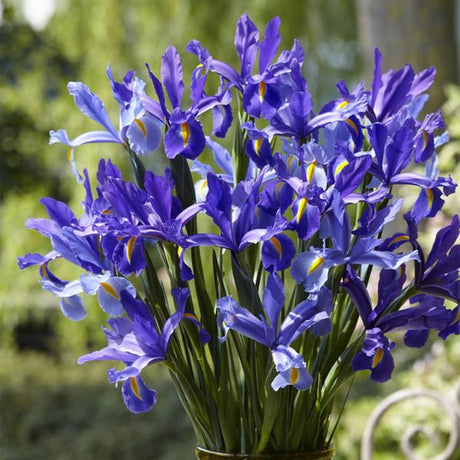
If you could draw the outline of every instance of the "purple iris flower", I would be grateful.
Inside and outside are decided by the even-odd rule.
[[[414,140],[415,152],[415,162],[424,162],[430,159],[433,155],[435,151],[435,144],[434,131],[445,127],[442,117],[441,111],[436,111],[438,112],[428,114],[418,128],[418,130]]]
[[[407,331],[404,338],[406,346],[415,347],[422,347],[426,342],[431,329],[441,331],[449,324],[452,318],[451,312],[443,306],[443,300],[432,296],[420,295],[411,298],[411,304],[419,303],[403,310],[388,313],[387,310],[392,301],[400,294],[405,280],[404,270],[382,270],[380,274],[379,287],[379,298],[377,306],[374,310],[365,284],[351,267],[347,265],[342,285],[356,306],[364,325],[366,333],[362,349],[353,359],[353,370],[371,369],[371,379],[378,382],[383,382],[390,379],[395,365],[390,350],[395,346],[386,338],[385,333],[401,330]]]
[[[206,233],[188,236],[187,241],[193,245],[202,246],[217,246],[239,252],[249,245],[268,240],[284,231],[288,226],[288,222],[278,212],[278,216],[268,214],[266,209],[259,206],[259,188],[264,176],[263,171],[256,181],[251,180],[240,182],[232,193],[229,186],[225,181],[210,172],[207,177],[208,190],[206,200],[202,205],[202,210],[211,217],[216,225],[222,231],[220,235]],[[286,255],[292,252],[288,251]]]
[[[48,267],[48,262],[61,256],[54,250],[44,256],[37,254],[28,254],[18,258],[18,263],[20,270],[35,265],[39,265],[39,271],[42,287],[55,295],[60,299],[60,308],[64,315],[74,321],[80,321],[86,317],[86,310],[81,299],[80,294],[83,290],[80,280],[66,281],[60,279],[51,272]]]
[[[265,315],[258,318],[246,309],[242,307],[231,297],[219,298],[216,305],[219,310],[218,323],[225,333],[221,341],[225,340],[229,331],[233,330],[270,348],[275,366],[278,373],[272,383],[272,387],[275,391],[288,385],[292,385],[299,390],[305,390],[312,384],[312,378],[308,372],[305,362],[301,355],[290,346],[304,331],[309,330],[317,336],[328,334],[331,328],[329,315],[332,309],[332,302],[330,292],[325,288],[317,294],[313,294],[306,300],[296,306],[278,326],[279,319],[285,300],[285,293],[282,281],[276,274],[271,274],[268,278],[263,300]]]
[[[123,84],[114,82],[109,66],[107,73],[111,82],[115,98],[121,106],[120,125],[119,131],[114,127],[102,102],[87,86],[80,82],[69,82],[68,87],[69,92],[74,98],[75,103],[84,115],[101,125],[106,131],[92,131],[81,135],[70,141],[66,130],[50,131],[50,144],[61,143],[69,145],[68,157],[78,182],[82,182],[82,178],[78,172],[74,159],[74,149],[81,145],[91,143],[115,143],[123,145],[128,141],[132,150],[139,154],[144,155],[149,152],[156,150],[161,139],[162,129],[162,123],[160,119],[146,111],[142,97],[144,93],[143,88],[145,84],[138,79],[134,77],[134,73],[130,72],[126,75]]]
[[[273,117],[278,109],[285,105],[292,96],[296,77],[291,76],[293,69],[297,69],[299,74],[303,61],[304,54],[300,44],[296,41],[291,50],[281,52],[277,60],[273,62],[274,58],[277,53],[280,41],[279,29],[280,21],[278,17],[271,20],[266,27],[264,39],[260,42],[259,31],[246,13],[239,18],[235,34],[235,47],[241,63],[240,71],[238,72],[224,62],[212,58],[207,50],[196,40],[191,41],[187,47],[188,51],[196,55],[205,69],[217,73],[242,93],[243,108],[251,116],[257,118],[263,117],[269,119]],[[253,69],[256,61],[258,54],[259,72],[255,73]]]
[[[163,113],[167,128],[164,140],[165,152],[167,157],[172,159],[179,155],[189,159],[196,159],[206,146],[206,141],[203,129],[197,117],[207,111],[212,110],[214,122],[213,134],[224,137],[232,121],[232,113],[229,107],[231,100],[231,92],[222,84],[215,96],[207,96],[203,90],[207,72],[202,78],[195,71],[191,88],[192,106],[185,111],[180,108],[184,91],[183,72],[179,54],[175,48],[170,45],[162,57],[161,78],[172,107],[171,113],[166,107],[165,96],[162,85],[156,76],[147,68],[159,100],[159,105]]]
[[[290,68],[284,63],[279,62],[274,65],[270,65],[277,52],[281,38],[279,33],[280,19],[277,17],[268,22],[265,32],[265,37],[259,44],[257,28],[247,16],[243,15],[238,23],[235,43],[241,62],[241,76],[245,81],[243,93],[243,106],[246,112],[251,116],[258,118],[262,116],[266,119],[272,118],[280,107],[288,100],[292,93],[289,77]],[[255,59],[257,47],[259,52],[259,74],[251,75]]]
[[[183,279],[189,279],[193,276],[189,268],[184,262],[184,255],[182,250],[190,246],[183,232],[183,227],[200,209],[200,205],[195,205],[182,211],[180,202],[177,197],[173,196],[174,184],[171,172],[167,168],[162,176],[156,175],[150,171],[146,171],[143,190],[132,183],[123,181],[121,174],[111,163],[101,160],[98,172],[98,192],[108,206],[98,216],[94,225],[88,231],[100,236],[102,250],[104,254],[114,265],[119,272],[126,275],[133,273],[138,274],[146,267],[146,261],[144,255],[145,244],[158,240],[171,241],[179,246],[180,253],[180,264],[182,271]]]
[[[409,241],[418,252],[420,261],[416,265],[416,286],[421,292],[450,299],[458,303],[460,300],[460,283],[459,279],[460,257],[460,244],[455,244],[458,238],[460,230],[459,215],[454,216],[450,224],[438,231],[430,252],[426,258],[424,253],[417,241],[417,230],[415,221],[409,214],[405,214],[405,218],[408,224],[408,230],[407,235],[396,236],[383,242],[385,246],[389,246],[394,239],[399,240],[401,244]]]
[[[291,136],[297,139],[301,143],[305,142],[310,134],[331,123],[340,122],[346,122],[356,115],[364,113],[367,107],[367,101],[364,95],[355,99],[340,98],[328,104],[315,116],[312,111],[313,107],[310,94],[307,89],[307,85],[300,73],[296,78],[298,84],[294,93],[290,98],[288,105],[282,107],[270,120],[270,126],[264,130],[271,136],[276,135]],[[356,124],[356,129],[359,129]]]
[[[254,124],[253,122],[248,122],[242,125],[248,134],[249,139],[245,147],[246,153],[257,166],[261,169],[267,165],[273,167],[274,165],[274,159],[268,135],[263,130],[259,130]]]
[[[108,371],[109,382],[114,383],[123,382],[122,393],[125,404],[130,411],[137,413],[148,411],[156,402],[156,392],[147,387],[140,376],[141,371],[148,366],[166,359],[168,345],[172,335],[184,315],[186,302],[190,294],[189,289],[173,289],[172,293],[178,309],[166,321],[161,331],[159,333],[155,320],[146,304],[136,299],[127,291],[120,291],[121,304],[129,317],[114,318],[107,321],[112,330],[103,328],[109,344],[100,350],[81,356],[78,360],[78,364],[98,360],[117,360],[125,363],[125,368],[121,370],[112,369]]]
[[[439,177],[439,171],[437,165],[437,161],[436,157],[434,157],[425,164],[425,169],[427,178],[432,181],[430,185],[421,189],[420,193],[411,211],[411,216],[416,223],[420,222],[423,218],[434,217],[444,204],[443,195],[447,196],[454,193],[457,185],[450,176],[447,178]]]
[[[44,236],[51,240],[53,251],[44,256],[37,254],[28,254],[17,260],[21,269],[34,265],[39,265],[39,272],[42,279],[42,286],[57,296],[61,299],[61,308],[65,315],[74,320],[79,321],[85,317],[86,311],[79,296],[83,289],[79,280],[69,281],[62,280],[53,274],[48,266],[49,262],[55,259],[62,258],[92,273],[99,274],[112,269],[112,265],[101,257],[99,250],[97,238],[92,235],[84,235],[88,218],[78,220],[67,205],[51,198],[43,198],[41,202],[47,210],[50,219],[30,219],[26,222],[27,227],[38,231]]]
[[[382,242],[371,235],[365,237],[357,238],[352,247],[351,242],[351,233],[349,216],[345,209],[345,205],[338,192],[335,192],[331,201],[330,208],[326,215],[323,226],[320,230],[324,238],[331,237],[333,244],[332,248],[319,248],[311,247],[309,251],[298,254],[291,265],[291,273],[295,281],[302,284],[307,292],[314,292],[320,289],[328,279],[328,273],[331,267],[338,265],[351,264],[369,264],[388,269],[394,270],[411,260],[418,260],[419,255],[417,250],[401,254],[397,254],[389,250],[378,247]],[[378,231],[384,224],[382,219],[373,231]]]
[[[362,350],[354,358],[352,362],[353,371],[366,370],[372,371],[370,377],[372,381],[380,382],[384,382],[390,379],[395,366],[391,351],[394,347],[395,343],[390,341],[382,332],[378,327],[372,329],[366,330],[366,334],[363,341]]]
[[[383,74],[381,69],[382,63],[382,56],[379,50],[375,48],[375,66],[371,92],[369,102],[369,109],[368,114],[372,122],[377,122],[388,123],[404,106],[418,106],[427,99],[422,94],[431,86],[434,80],[436,72],[434,67],[429,68],[415,74],[413,69],[409,64],[397,71],[391,70]]]
[[[107,313],[112,316],[121,316],[124,312],[121,301],[121,292],[126,291],[133,296],[137,293],[134,287],[127,279],[120,277],[115,277],[110,273],[106,273],[102,275],[92,275],[94,274],[82,275],[80,282],[84,292],[90,295],[97,294],[98,302],[101,308]]]

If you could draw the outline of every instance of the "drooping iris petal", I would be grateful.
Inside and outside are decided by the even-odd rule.
[[[242,127],[246,129],[248,134],[249,139],[246,144],[245,150],[248,155],[260,169],[267,165],[274,166],[274,160],[270,143],[267,135],[262,131],[256,128],[254,124],[252,122],[243,124]]]
[[[61,298],[60,303],[61,310],[65,316],[69,318],[74,321],[79,321],[83,320],[86,316],[86,310],[81,299],[78,295],[74,295],[69,297]]]
[[[275,79],[271,82],[257,79],[255,82],[248,83],[245,87],[243,94],[243,109],[251,116],[257,118],[263,117],[269,120],[274,116],[283,103],[282,93],[280,91],[280,82]]]
[[[390,379],[395,366],[391,351],[395,344],[387,339],[379,328],[374,328],[367,331],[363,342],[362,351],[355,356],[352,362],[352,367],[354,371],[363,370],[371,370],[371,380],[378,382],[384,382]]]
[[[307,292],[314,292],[319,290],[327,280],[329,268],[337,263],[343,262],[343,255],[337,251],[326,251],[310,251],[301,253],[292,261],[291,272],[292,276],[298,284],[303,284],[304,288]]]
[[[232,108],[230,104],[224,105],[219,104],[211,109],[213,118],[213,129],[212,134],[218,137],[223,138],[225,137],[232,123],[233,119],[233,115]]]
[[[302,356],[291,347],[286,347],[282,345],[278,345],[272,352],[273,360],[278,374],[272,382],[271,385],[274,391],[276,391],[289,385],[294,386],[297,390],[301,391],[305,390],[311,386],[313,380],[306,367],[306,364]]]
[[[155,151],[158,147],[161,140],[163,123],[155,117],[146,113],[145,115],[138,119],[136,118],[134,121],[129,127],[126,134],[127,135],[130,147],[133,151],[140,155],[146,155],[147,153]]]
[[[289,267],[296,253],[296,249],[292,240],[286,235],[281,233],[273,236],[263,242],[261,253],[262,262],[265,270],[272,273],[284,270]]]
[[[303,197],[300,197],[293,202],[292,209],[295,217],[292,222],[294,228],[297,232],[300,238],[304,240],[310,238],[313,234],[317,232],[320,226],[321,213],[317,205],[308,202],[307,198]]]
[[[179,117],[180,122],[172,124],[165,135],[164,140],[165,149],[167,157],[172,159],[179,155],[189,159],[196,159],[204,149],[206,145],[206,141],[201,124],[197,120],[192,117]]]
[[[127,279],[119,277],[114,277],[109,273],[102,275],[94,275],[90,274],[82,276],[80,280],[84,292],[91,295],[97,294],[99,304],[105,312],[112,316],[121,316],[124,312],[121,301],[121,292],[126,290],[135,296],[136,291],[134,287]]]
[[[124,381],[122,387],[122,395],[126,406],[132,413],[141,413],[150,410],[156,403],[157,397],[155,391],[146,386],[141,377],[138,376],[132,377]]]
[[[404,338],[404,345],[414,348],[419,348],[423,347],[426,343],[429,337],[429,329],[425,329],[421,330],[410,330],[405,333]]]

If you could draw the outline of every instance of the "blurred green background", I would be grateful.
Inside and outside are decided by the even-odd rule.
[[[189,39],[198,38],[212,55],[237,66],[233,37],[237,18],[246,10],[262,31],[266,22],[277,14],[281,19],[282,48],[290,48],[294,38],[300,39],[306,54],[305,72],[316,109],[336,94],[334,84],[343,78],[351,87],[361,79],[370,82],[374,46],[378,45],[384,53],[384,69],[399,67],[410,61],[418,71],[432,64],[438,67],[438,78],[431,93],[430,110],[442,106],[452,139],[439,156],[442,172],[460,180],[460,116],[459,59],[460,2],[453,0],[379,0],[284,0],[167,0],[42,0],[0,1],[1,20],[0,31],[0,376],[0,458],[5,459],[193,459],[194,435],[171,385],[166,370],[159,365],[148,371],[159,396],[157,407],[148,414],[134,416],[125,409],[119,390],[106,383],[107,363],[94,363],[80,367],[75,364],[78,355],[104,345],[105,340],[100,328],[106,317],[95,304],[88,305],[88,320],[74,324],[60,313],[57,299],[41,289],[35,269],[19,272],[15,258],[28,252],[48,252],[48,241],[23,226],[28,217],[46,217],[37,200],[44,195],[68,202],[78,215],[81,190],[76,187],[63,146],[48,146],[48,130],[66,128],[71,138],[95,126],[78,112],[66,90],[67,81],[84,81],[104,102],[113,120],[117,120],[117,108],[104,72],[109,62],[118,81],[131,68],[146,82],[145,61],[158,73],[160,57],[165,48],[173,43],[181,53],[186,74],[197,64],[184,50]],[[445,344],[433,338],[425,350],[397,350],[397,376],[385,385],[371,385],[366,375],[358,375],[335,442],[340,460],[357,460],[360,439],[367,418],[383,396],[410,385],[436,389],[448,395],[460,373],[460,344],[457,339]],[[441,428],[441,446],[450,430],[444,414],[439,414],[435,406],[412,402],[389,412],[376,436],[376,459],[403,458],[396,450],[400,434],[408,421],[422,420],[436,430]],[[78,149],[76,162],[93,174],[100,157],[111,157],[123,168],[124,153],[111,146],[85,146]],[[452,196],[444,212],[439,214],[425,231],[425,243],[428,247],[434,234],[459,208]],[[429,458],[434,455],[433,446],[421,438],[417,449]]]

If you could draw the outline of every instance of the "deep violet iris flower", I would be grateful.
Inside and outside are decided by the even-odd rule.
[[[395,344],[389,341],[385,334],[394,331],[406,330],[404,340],[406,345],[412,347],[422,347],[426,342],[431,329],[440,331],[448,327],[452,320],[452,312],[443,306],[443,299],[426,295],[415,296],[410,300],[413,306],[394,312],[388,312],[388,308],[393,300],[401,293],[406,278],[403,270],[381,270],[379,284],[379,294],[377,306],[373,309],[369,294],[364,283],[351,266],[347,266],[344,275],[342,285],[349,295],[358,310],[365,327],[365,337],[361,351],[353,359],[353,370],[360,370],[369,369],[371,373],[371,379],[378,382],[382,382],[390,379],[394,368],[394,361],[390,352]]]
[[[179,155],[189,159],[195,159],[205,149],[206,141],[203,129],[197,117],[207,111],[212,110],[214,125],[213,134],[224,137],[232,121],[232,113],[229,109],[231,100],[231,93],[225,85],[221,85],[216,95],[212,96],[207,96],[204,91],[204,86],[207,74],[203,76],[193,79],[191,88],[192,106],[187,110],[181,109],[181,104],[184,90],[183,73],[180,57],[175,48],[171,46],[162,55],[161,78],[172,107],[172,111],[167,109],[163,88],[158,78],[153,74],[147,65],[149,75],[153,83],[159,102],[151,101],[152,111],[161,111],[164,117],[167,129],[164,139],[165,154],[169,158],[173,158]]]

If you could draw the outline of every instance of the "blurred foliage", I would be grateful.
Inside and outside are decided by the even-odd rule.
[[[100,459],[173,460],[194,458],[194,438],[192,429],[169,380],[161,367],[155,369],[154,385],[160,394],[155,410],[145,414],[135,415],[128,412],[122,402],[121,391],[106,382],[106,365],[100,363],[82,368],[72,360],[58,361],[42,354],[32,353],[23,353],[19,356],[9,350],[0,356],[0,382],[2,389],[0,396],[0,404],[2,408],[0,451],[2,460],[45,459],[61,460]]]
[[[195,58],[184,51],[186,43],[193,38],[199,39],[212,55],[237,66],[233,38],[236,19],[246,10],[260,28],[276,14],[281,18],[282,48],[289,48],[297,37],[305,48],[305,71],[317,110],[325,100],[335,94],[334,83],[343,78],[351,87],[359,80],[360,66],[356,36],[354,0],[300,1],[250,0],[169,0],[111,0],[109,8],[104,0],[59,1],[52,19],[43,31],[35,31],[23,19],[19,0],[3,0],[3,18],[0,27],[0,311],[1,354],[0,359],[1,454],[4,459],[143,458],[169,459],[186,458],[183,452],[193,451],[193,433],[163,368],[155,367],[151,377],[159,396],[158,406],[149,414],[135,416],[126,411],[119,391],[105,381],[105,364],[94,363],[83,368],[75,365],[76,357],[89,349],[100,347],[105,340],[99,328],[106,317],[91,297],[87,299],[88,317],[83,323],[74,323],[60,314],[57,298],[40,288],[37,271],[31,269],[20,273],[15,258],[27,252],[48,252],[47,243],[40,235],[25,228],[24,223],[29,216],[46,217],[38,198],[48,196],[67,201],[78,217],[83,188],[76,186],[63,146],[48,146],[48,130],[66,128],[70,137],[95,128],[95,124],[79,113],[66,89],[68,80],[84,81],[103,100],[115,123],[118,105],[112,98],[105,70],[109,61],[118,80],[131,68],[148,81],[143,62],[149,62],[154,72],[158,72],[161,53],[173,43],[182,55],[186,76],[196,65]],[[372,386],[372,396],[365,376],[359,376],[346,411],[342,430],[337,437],[338,459],[355,459],[364,422],[383,395],[409,384],[416,374],[409,368],[386,386]],[[442,149],[441,170],[453,173],[459,178],[460,90],[455,86],[448,89],[449,100],[444,109],[453,141]],[[127,167],[122,149],[94,146],[79,147],[77,163],[93,174],[101,157],[111,157],[118,165]],[[437,375],[438,381],[425,381],[428,386],[446,387],[453,381],[441,372],[449,367],[460,371],[452,356],[459,346],[454,344],[424,375]],[[74,279],[79,274],[63,264],[58,273],[65,279]],[[398,437],[382,430],[389,442],[378,441],[383,450]],[[17,352],[32,347],[47,353]]]
[[[460,86],[451,84],[447,86],[445,90],[447,100],[442,108],[443,116],[448,128],[450,139],[450,141],[441,148],[439,158],[439,165],[442,172],[451,174],[455,178],[460,179]],[[454,206],[452,209],[453,213],[458,211],[458,202],[456,210]]]

